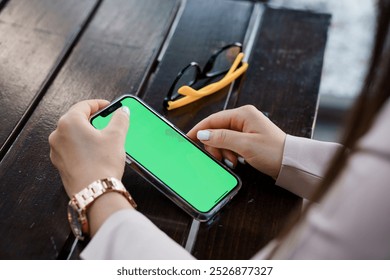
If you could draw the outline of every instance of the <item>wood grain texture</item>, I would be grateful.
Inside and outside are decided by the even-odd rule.
[[[52,259],[58,257],[70,233],[69,226],[66,217],[66,206],[68,199],[64,191],[58,173],[50,163],[49,156],[48,136],[55,129],[57,121],[73,104],[81,100],[92,98],[104,98],[110,100],[125,92],[136,93],[144,77],[154,62],[178,7],[178,1],[172,0],[157,1],[149,0],[140,1],[132,0],[108,0],[103,2],[96,15],[65,65],[44,97],[10,150],[0,164],[1,185],[0,190],[0,237],[0,259]]]
[[[197,62],[202,67],[204,66],[211,55],[225,45],[235,42],[243,42],[248,26],[250,16],[253,8],[253,4],[249,2],[239,2],[212,0],[188,0],[186,8],[175,32],[156,72],[153,80],[145,95],[145,101],[182,130],[189,130],[192,126],[205,117],[215,112],[222,110],[226,100],[228,88],[225,89],[214,95],[208,96],[186,106],[170,111],[164,110],[162,104],[165,97],[171,85],[179,72],[192,61]]]
[[[326,44],[328,27],[330,22],[330,16],[326,14],[321,14],[283,9],[274,9],[268,8],[263,18],[263,26],[258,36],[255,48],[251,60],[251,66],[246,75],[246,81],[239,96],[236,106],[247,104],[255,104],[259,110],[268,113],[269,118],[287,133],[310,138],[311,136],[316,113],[324,52]]]
[[[0,104],[0,117],[2,124],[0,131],[0,143],[1,155],[3,155],[9,147],[3,147],[6,140],[10,136],[16,125],[34,100],[40,88],[59,58],[61,53],[67,45],[73,34],[79,30],[84,21],[95,5],[96,0],[70,1],[52,0],[14,0],[8,2],[6,6],[0,13]],[[16,135],[20,131],[15,131]]]
[[[236,41],[242,42],[244,38],[253,6],[250,2],[229,2],[214,0],[189,0],[163,57],[149,86],[143,96],[147,103],[183,131],[187,131],[200,120],[212,113],[219,111],[223,108],[227,95],[227,90],[223,90],[219,93],[184,107],[169,112],[163,109],[162,103],[171,85],[179,71],[192,61],[196,61],[203,67],[211,54],[223,46]],[[137,198],[137,202],[140,208],[155,223],[182,245],[185,245],[192,220],[186,213],[141,179],[135,182],[138,186],[133,192]]]
[[[249,61],[249,68],[238,96],[238,100],[229,103],[237,107],[246,104],[253,104],[260,110],[268,113],[270,118],[287,133],[310,138],[316,110],[320,78],[329,22],[329,15],[287,10],[275,10],[268,7],[263,15],[262,24],[255,43],[253,54]],[[291,213],[301,205],[301,199],[286,191],[276,186],[271,178],[260,173],[246,164],[237,168],[236,173],[242,178],[243,186],[239,193],[212,224],[201,225],[193,253],[197,257],[203,259],[248,259],[277,235]]]
[[[138,94],[155,109],[185,132],[200,120],[212,113],[222,110],[226,101],[226,89],[216,94],[180,109],[168,112],[162,109],[162,101],[179,70],[193,60],[203,66],[212,52],[226,44],[237,41],[243,41],[253,7],[251,1],[189,0],[174,34],[160,63],[156,64],[156,58],[180,4],[180,0],[104,0],[92,21],[11,148],[0,163],[0,259],[50,259],[67,257],[72,240],[66,216],[67,198],[57,171],[50,163],[47,136],[54,130],[58,118],[78,101],[90,98],[114,99],[125,92]],[[329,16],[289,10],[276,10],[269,8],[264,13],[262,26],[255,43],[255,49],[249,61],[250,66],[239,91],[228,103],[232,108],[249,103],[268,113],[271,119],[288,133],[310,138],[315,114],[322,62]],[[17,120],[28,105],[56,59],[55,51],[62,48],[69,32],[86,13],[87,8],[78,5],[92,6],[93,1],[10,0],[0,14],[0,104],[7,112],[0,111],[1,120]],[[209,223],[201,225],[193,253],[199,259],[248,259],[277,234],[293,209],[301,204],[300,199],[276,186],[272,179],[246,165],[237,167],[236,173],[243,179],[243,188],[227,207]],[[181,245],[186,244],[191,218],[127,167],[123,180],[137,202],[141,212]],[[0,138],[8,133],[4,126],[0,128]],[[150,77],[149,83],[144,87],[143,82]],[[150,73],[157,64],[156,73]],[[15,106],[16,114],[10,109]],[[80,252],[82,245],[75,252]]]

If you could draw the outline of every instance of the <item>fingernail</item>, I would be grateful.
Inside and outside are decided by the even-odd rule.
[[[127,106],[123,106],[122,105],[121,110],[127,114],[129,116],[130,115],[130,111],[128,107]]]
[[[201,130],[197,132],[197,138],[200,140],[209,140],[210,138],[210,131],[206,130]]]
[[[244,158],[240,156],[237,158],[240,163],[242,164],[246,164],[246,162]]]
[[[227,159],[225,157],[224,162],[229,168],[233,169],[234,167],[233,163]]]

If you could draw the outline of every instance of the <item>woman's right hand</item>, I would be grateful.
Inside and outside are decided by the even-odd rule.
[[[234,109],[222,111],[214,114],[201,121],[192,129],[188,132],[188,136],[192,139],[201,141],[205,146],[206,150],[219,160],[229,160],[235,167],[238,157],[243,157],[245,161],[260,171],[276,179],[281,168],[285,138],[286,134],[272,122],[262,113],[253,106],[248,105]]]

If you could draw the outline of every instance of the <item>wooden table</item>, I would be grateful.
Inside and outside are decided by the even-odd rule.
[[[50,162],[47,136],[53,131],[60,116],[66,112],[72,104],[84,99],[97,98],[113,99],[127,92],[138,95],[182,130],[187,131],[200,120],[214,112],[251,103],[268,114],[269,118],[288,133],[311,138],[316,113],[319,85],[330,15],[275,8],[248,1],[210,0],[142,0],[0,0],[0,7],[0,161],[0,259],[50,259],[77,258],[84,244],[80,244],[72,251],[73,238],[66,217],[67,198],[57,171]],[[236,169],[244,184],[238,195],[211,222],[198,224],[128,167],[122,180],[139,205],[139,210],[176,241],[200,259],[248,259],[277,234],[292,211],[301,205],[301,199],[275,185],[273,180],[245,164]],[[244,78],[218,93],[188,106],[168,113],[162,110],[162,101],[178,71],[192,60],[203,65],[212,52],[224,45],[236,41],[243,42],[248,55],[249,68]]]

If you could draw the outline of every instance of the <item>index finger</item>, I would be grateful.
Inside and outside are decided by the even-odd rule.
[[[190,130],[187,134],[187,136],[196,141],[196,135],[199,130],[216,129],[229,129],[238,131],[242,130],[242,123],[239,118],[237,118],[236,113],[237,109],[233,109],[229,110],[226,110],[215,113],[206,118],[201,121]]]

